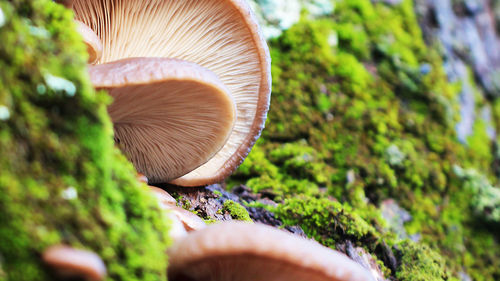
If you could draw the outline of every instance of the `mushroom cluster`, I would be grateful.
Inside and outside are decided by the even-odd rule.
[[[177,206],[174,198],[160,188],[149,186],[150,190],[156,197],[160,206],[170,218],[172,222],[170,233],[175,242],[168,251],[169,258],[168,279],[172,281],[253,281],[261,280],[274,281],[367,281],[374,280],[367,270],[343,254],[323,246],[318,243],[266,225],[232,221],[221,222],[207,226],[201,218],[194,214]]]
[[[106,90],[114,99],[108,110],[114,124],[115,141],[139,172],[143,174],[153,183],[169,182],[181,186],[198,186],[210,184],[220,181],[232,173],[248,154],[264,126],[270,99],[270,60],[269,51],[252,12],[245,0],[192,0],[188,1],[172,0],[60,0],[73,9],[78,29],[86,43],[89,56],[89,69],[91,81],[96,89]]]

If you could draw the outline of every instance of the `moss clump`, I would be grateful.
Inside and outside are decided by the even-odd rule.
[[[408,281],[428,281],[449,280],[444,265],[445,264],[443,258],[438,254],[425,245],[420,245],[410,241],[404,241],[397,246],[401,251],[400,264],[396,273],[397,280]]]
[[[490,186],[498,186],[489,144],[482,124],[478,124],[468,147],[458,143],[455,131],[458,114],[457,94],[461,85],[448,83],[438,49],[425,45],[415,14],[412,0],[405,0],[395,6],[367,0],[338,0],[332,14],[316,20],[304,18],[270,43],[272,56],[273,96],[266,129],[256,147],[231,180],[248,186],[279,204],[276,210],[290,224],[298,223],[304,227],[307,234],[331,246],[351,229],[358,243],[373,251],[378,251],[372,244],[382,239],[389,245],[397,245],[400,239],[387,232],[379,217],[379,206],[387,199],[393,199],[411,214],[412,220],[405,224],[406,233],[421,237],[418,245],[427,245],[441,256],[455,277],[464,270],[470,277],[486,280],[500,279],[500,263],[490,257],[500,251],[500,243],[491,230],[491,224],[482,220],[478,220],[476,206],[489,206],[493,203],[482,199],[481,203],[471,204],[472,195],[467,180],[454,174],[453,166],[480,171],[490,182]],[[366,239],[355,225],[339,220],[342,227],[332,228],[330,224],[341,210],[351,219],[358,217],[377,232],[369,232],[374,239]],[[409,268],[419,272],[422,259],[415,259]],[[329,233],[330,240],[324,238],[322,233]],[[333,197],[340,203],[328,203]],[[409,276],[419,273],[404,271]],[[309,207],[307,202],[318,204]],[[479,236],[486,238],[477,242]]]
[[[344,241],[347,239],[354,242],[360,242],[361,245],[365,244],[370,245],[375,242],[380,237],[380,233],[368,222],[362,219],[359,215],[352,211],[349,206],[345,206],[338,202],[333,201],[326,198],[313,198],[301,196],[297,197],[285,200],[286,201],[271,210],[287,225],[299,225],[309,237],[313,237],[324,245],[335,248],[336,243]]]
[[[223,204],[222,212],[228,212],[231,216],[232,219],[237,220],[249,222],[253,222],[249,215],[248,211],[243,206],[236,202],[232,200],[226,200]]]
[[[136,180],[134,169],[114,147],[112,136],[112,127],[104,107],[110,100],[104,93],[95,94],[87,80],[85,48],[75,30],[70,12],[49,0],[0,0],[0,8],[5,19],[0,26],[0,107],[2,111],[0,123],[0,223],[0,279],[20,281],[27,280],[54,280],[40,258],[42,252],[50,245],[62,243],[93,251],[101,257],[107,266],[108,274],[107,280],[157,280],[166,278],[167,259],[165,252],[168,241],[166,235],[168,227],[154,200]]]

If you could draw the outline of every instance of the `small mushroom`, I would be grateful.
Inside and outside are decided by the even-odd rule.
[[[169,210],[169,212],[175,215],[178,220],[182,223],[186,231],[190,231],[199,230],[206,226],[205,222],[199,217],[195,214],[191,212],[180,207],[176,206],[176,202],[174,198],[168,193],[162,189],[156,187],[150,186],[150,189],[154,194],[157,198],[161,208],[165,210]]]
[[[52,268],[57,275],[64,278],[79,278],[90,281],[99,281],[104,279],[106,275],[106,269],[105,265],[99,256],[92,252],[85,250],[77,249],[64,245],[56,245],[48,248],[43,252],[42,259],[50,268]]]
[[[193,231],[199,230],[205,228],[206,226],[205,222],[199,217],[195,214],[191,212],[180,207],[174,206],[168,206],[167,209],[174,213],[181,222],[183,223],[184,227],[188,232]]]
[[[140,173],[138,173],[136,177],[138,181],[143,183],[148,184],[148,178],[144,175]]]
[[[173,58],[192,62],[213,72],[228,89],[236,104],[237,117],[234,128],[224,146],[205,163],[198,167],[183,168],[184,173],[165,173],[163,168],[145,170],[144,163],[132,156],[130,147],[137,144],[129,143],[125,151],[137,168],[153,182],[169,182],[184,186],[199,186],[218,182],[232,173],[247,155],[263,129],[269,105],[271,83],[269,50],[258,26],[256,18],[245,0],[207,0],[201,1],[157,0],[134,0],[117,2],[113,0],[75,0],[73,7],[76,18],[91,28],[103,42],[103,54],[97,63],[102,64],[133,57],[154,57]],[[164,145],[156,140],[150,140],[151,145]],[[114,96],[116,103],[124,104],[120,97]],[[149,167],[158,167],[156,162]],[[191,150],[185,150],[189,155]],[[123,132],[123,128],[116,131]],[[173,159],[169,158],[164,163]]]
[[[268,226],[257,224],[248,224],[240,222],[226,222],[209,226],[202,230],[189,233],[186,237],[176,242],[168,251],[170,264],[168,270],[168,279],[172,281],[181,281],[185,280],[196,281],[253,281],[257,280],[276,281],[367,281],[372,279],[366,270],[343,254],[323,246],[311,240],[307,240]]]
[[[77,30],[83,38],[85,45],[86,43],[87,51],[89,56],[88,63],[93,64],[101,58],[102,54],[102,43],[93,30],[83,23],[81,21],[75,20],[75,24],[77,25]]]
[[[159,58],[132,58],[89,67],[90,78],[96,88],[106,90],[116,100],[107,108],[114,123],[115,137],[120,147],[139,172],[147,176],[150,182],[168,181],[183,175],[205,163],[223,147],[230,135],[236,118],[235,104],[227,89],[212,72],[196,64],[175,59]]]
[[[176,243],[181,240],[185,237],[187,236],[187,231],[184,226],[184,225],[177,215],[172,212],[167,212],[166,214],[169,219],[170,223],[169,233],[168,233],[170,238],[172,238],[175,243]]]
[[[169,193],[162,189],[157,187],[152,186],[148,186],[150,190],[156,197],[161,207],[165,209],[169,206],[176,206],[176,200]]]

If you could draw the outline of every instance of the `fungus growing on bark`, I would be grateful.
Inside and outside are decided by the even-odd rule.
[[[253,281],[257,280],[278,281],[368,281],[372,279],[366,270],[343,254],[323,246],[314,241],[304,239],[268,226],[238,222],[226,222],[209,226],[202,230],[189,233],[186,237],[176,242],[169,250],[169,258],[168,279],[174,281],[188,280],[193,281],[201,280],[210,281]]]
[[[42,253],[42,259],[54,272],[58,276],[66,278],[77,278],[90,281],[96,281],[103,280],[106,275],[106,269],[105,265],[99,256],[92,252],[86,250],[76,249],[69,246],[61,245],[56,245],[48,248]]]
[[[220,151],[199,167],[192,166],[188,169],[182,169],[184,173],[167,173],[164,168],[156,168],[157,162],[148,164],[152,168],[147,172],[144,165],[145,155],[137,158],[135,154],[131,154],[133,144],[129,142],[124,150],[134,163],[152,182],[161,182],[170,181],[176,185],[191,186],[211,184],[223,179],[233,172],[246,156],[258,137],[264,126],[270,98],[270,58],[268,48],[260,32],[257,22],[245,0],[225,0],[185,1],[172,0],[156,1],[130,1],[118,2],[110,0],[75,0],[73,7],[77,19],[92,29],[103,42],[103,53],[97,64],[104,64],[125,58],[140,57],[155,57],[174,58],[195,63],[213,72],[227,88],[236,103],[237,117],[234,128],[229,138]],[[112,116],[117,107],[112,105],[110,112]],[[121,100],[115,96],[115,103],[124,104]],[[121,134],[124,130],[118,127],[117,133]],[[162,160],[168,162],[171,158]],[[191,154],[190,150],[184,151]]]
[[[114,123],[115,138],[121,149],[134,164],[138,172],[142,173],[152,182],[164,182],[183,175],[205,163],[223,147],[231,133],[236,116],[234,102],[227,89],[212,72],[196,64],[175,59],[159,58],[132,58],[89,67],[90,78],[96,89],[106,89],[115,101],[107,108]]]

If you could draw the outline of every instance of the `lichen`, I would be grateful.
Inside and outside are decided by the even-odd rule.
[[[0,104],[8,109],[9,116],[0,122],[0,238],[0,279],[18,281],[55,280],[40,258],[45,248],[51,245],[62,243],[89,250],[98,254],[106,264],[108,275],[106,280],[157,280],[166,278],[167,259],[165,252],[168,241],[168,224],[154,200],[145,187],[137,182],[134,169],[113,145],[112,128],[105,106],[111,101],[106,94],[93,92],[87,77],[85,47],[75,29],[71,13],[62,6],[48,0],[0,0],[0,7],[4,22],[0,29]]]

